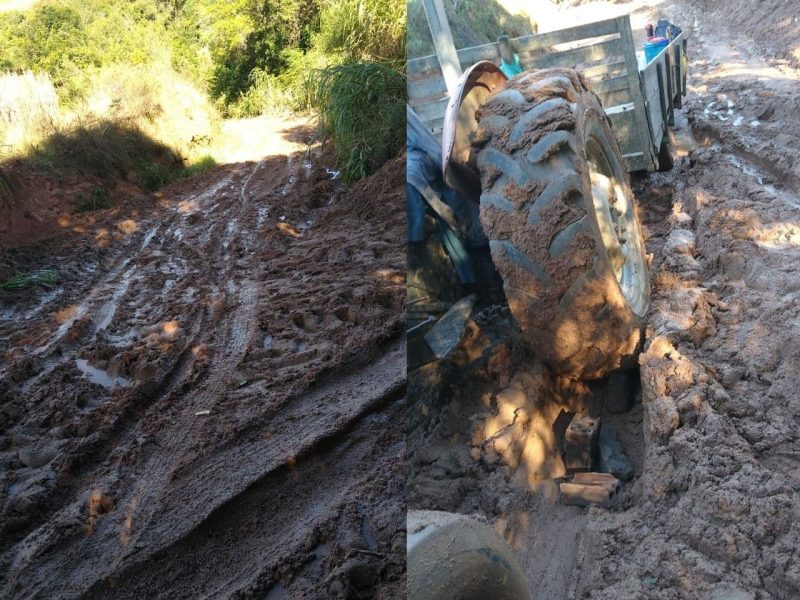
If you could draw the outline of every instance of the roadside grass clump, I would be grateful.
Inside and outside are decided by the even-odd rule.
[[[333,141],[337,162],[341,167],[343,181],[350,183],[375,172],[385,161],[397,155],[405,143],[406,112],[406,81],[402,63],[361,60],[328,67],[319,73],[316,101],[320,111],[321,130]]]
[[[143,164],[137,171],[140,185],[142,189],[148,192],[154,192],[168,184],[174,178],[173,171],[165,165],[157,163]]]
[[[5,292],[13,292],[36,286],[42,286],[47,287],[56,285],[58,282],[58,274],[56,270],[52,269],[40,269],[30,272],[17,274],[5,281],[0,283],[0,291]]]
[[[0,167],[0,200],[6,201],[12,199],[12,193],[10,184],[7,177]]]
[[[179,170],[177,177],[179,179],[184,179],[198,175],[199,175],[218,165],[216,161],[211,155],[206,154],[186,167]]]
[[[143,189],[152,192],[157,190],[171,182],[185,179],[199,175],[218,165],[216,161],[211,155],[205,155],[187,166],[175,169],[167,165],[157,163],[146,165],[139,171],[140,183]]]
[[[156,163],[142,165],[138,171],[139,181],[140,185],[145,191],[154,192],[172,182],[195,176],[205,172],[217,165],[217,163],[211,155],[205,155],[185,167],[177,168],[177,169],[164,164]]]
[[[219,129],[220,117],[204,94],[164,65],[115,65],[97,69],[83,99],[66,106],[60,104],[56,88],[48,75],[29,73],[0,75],[0,151],[11,159],[18,160],[49,176],[60,177],[69,173],[102,178],[125,178],[134,171],[144,183],[143,188],[152,191],[177,178],[184,177],[182,163],[190,162],[190,174],[208,168],[208,152]]]
[[[80,193],[75,199],[74,203],[76,212],[86,212],[110,208],[113,203],[110,198],[107,190],[103,187],[95,187],[88,194]]]

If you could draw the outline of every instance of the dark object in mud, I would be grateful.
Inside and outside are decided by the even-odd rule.
[[[658,156],[658,166],[657,171],[662,172],[666,172],[671,171],[674,166],[674,158],[672,152],[672,146],[666,138],[660,145]]]
[[[558,482],[560,497],[561,502],[568,505],[585,506],[592,504],[597,504],[607,508],[613,507],[617,502],[621,489],[620,481],[612,475],[605,473],[575,473],[571,479]]]
[[[599,467],[600,471],[613,475],[622,481],[628,481],[633,475],[633,469],[631,464],[625,455],[619,442],[616,437],[616,433],[612,426],[607,423],[601,423],[598,441],[599,453]]]
[[[425,336],[425,340],[438,358],[446,358],[456,347],[464,334],[467,322],[471,315],[477,297],[473,294],[462,299],[453,305]]]
[[[621,372],[613,373],[606,379],[603,390],[604,402],[604,411],[615,414],[625,413],[631,410],[636,393],[638,375],[638,371],[631,370]]]
[[[565,433],[564,446],[564,458],[565,466],[568,472],[590,471],[594,464],[598,448],[598,439],[599,419],[591,418],[577,413],[573,418]]]

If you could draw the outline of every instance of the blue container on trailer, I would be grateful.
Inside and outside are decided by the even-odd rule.
[[[654,59],[663,49],[669,45],[669,40],[665,37],[655,37],[643,44],[647,64]]]

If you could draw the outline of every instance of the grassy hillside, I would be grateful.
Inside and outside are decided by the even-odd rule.
[[[515,37],[535,33],[535,22],[526,14],[512,14],[497,0],[443,0],[454,42],[457,49],[495,42],[498,36],[506,34]],[[422,0],[408,0],[408,57],[413,58],[434,54],[435,50],[425,14]]]
[[[100,132],[126,132],[118,144],[105,137],[100,145],[110,151],[124,152],[111,162],[130,166],[131,140],[151,140],[141,151],[147,164],[136,167],[145,172],[170,164],[164,153],[176,156],[175,164],[201,159],[220,119],[291,110],[321,112],[324,132],[333,138],[348,180],[374,170],[374,157],[398,152],[403,139],[397,116],[402,108],[406,13],[404,4],[395,0],[101,0],[46,0],[35,3],[10,3],[27,9],[0,12],[0,158],[28,156],[42,168],[66,167],[63,153],[51,151],[63,139],[89,140]],[[380,123],[393,123],[392,135],[350,129],[357,124],[342,113],[355,110],[364,111]],[[374,89],[393,95],[352,94],[353,86],[371,86],[372,76],[381,71]],[[81,146],[80,152],[95,154],[89,146]]]

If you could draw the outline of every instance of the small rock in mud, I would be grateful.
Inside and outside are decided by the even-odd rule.
[[[692,231],[685,229],[674,229],[671,232],[667,240],[666,246],[667,250],[673,252],[681,254],[690,254],[694,252],[696,245],[696,239],[695,235]]]

